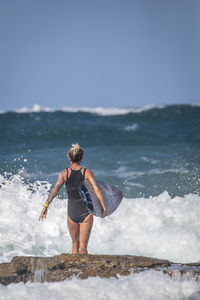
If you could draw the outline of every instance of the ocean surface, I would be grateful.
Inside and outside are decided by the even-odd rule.
[[[97,178],[121,189],[124,194],[124,199],[115,213],[105,219],[95,218],[88,249],[91,254],[120,254],[139,255],[167,259],[173,262],[200,262],[200,105],[149,106],[138,108],[73,108],[67,107],[60,109],[41,108],[36,104],[31,110],[24,108],[17,111],[0,113],[0,262],[10,262],[13,256],[25,255],[49,256],[71,252],[71,242],[66,223],[67,209],[67,196],[64,186],[49,208],[47,219],[42,222],[38,221],[39,214],[52,186],[55,182],[59,172],[69,165],[66,155],[72,143],[78,142],[84,150],[83,166],[92,170]],[[199,299],[200,291],[200,284],[192,279],[171,278],[156,271],[148,271],[133,275],[111,279],[90,278],[84,281],[74,278],[69,281],[54,283],[13,284],[7,287],[0,286],[0,299],[83,299]]]

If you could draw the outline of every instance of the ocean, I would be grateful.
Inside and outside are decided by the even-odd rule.
[[[49,208],[47,219],[42,222],[38,221],[40,212],[52,186],[55,182],[59,172],[69,165],[66,155],[72,143],[78,142],[84,150],[83,166],[92,170],[96,178],[119,188],[124,194],[123,200],[116,212],[104,219],[95,218],[88,248],[90,254],[112,254],[137,255],[167,259],[173,262],[186,263],[200,261],[200,118],[200,105],[155,105],[138,108],[79,108],[65,107],[61,109],[40,108],[37,104],[31,110],[24,108],[16,111],[0,112],[0,262],[10,262],[13,256],[29,255],[48,256],[71,252],[71,242],[66,223],[67,209],[67,196],[64,186]],[[200,284],[193,279],[185,280],[179,277],[171,279],[168,275],[152,270],[137,274],[108,279],[92,278],[81,280],[77,278],[57,283],[42,283],[13,284],[6,287],[0,285],[0,299],[103,299],[199,299],[200,291]]]

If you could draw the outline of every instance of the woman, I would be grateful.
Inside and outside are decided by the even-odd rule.
[[[103,197],[101,192],[96,183],[95,178],[93,174],[90,170],[81,167],[81,164],[83,155],[83,151],[78,144],[73,144],[67,155],[70,163],[70,167],[60,172],[56,183],[49,196],[40,215],[39,220],[43,220],[47,215],[48,207],[57,194],[62,185],[65,183],[67,191],[68,197],[68,215],[67,219],[68,227],[72,241],[72,254],[87,254],[87,247],[91,230],[93,223],[93,215],[87,211],[87,209],[80,196],[79,190],[79,186],[82,181],[88,180],[92,186],[102,206],[103,210],[103,219],[106,215],[106,209]]]

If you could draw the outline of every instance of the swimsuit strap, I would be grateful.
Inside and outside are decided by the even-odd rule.
[[[84,175],[84,181],[85,179],[86,168],[84,168],[83,177]]]
[[[79,171],[83,169],[82,167],[78,170],[73,170],[70,166],[71,171]],[[67,179],[68,181],[69,177],[68,173],[68,171],[69,173],[68,168],[66,168],[67,174]],[[83,173],[84,178],[85,180],[85,175],[87,167],[86,169],[85,167]]]
[[[67,181],[68,179],[68,168],[66,168],[67,172]]]

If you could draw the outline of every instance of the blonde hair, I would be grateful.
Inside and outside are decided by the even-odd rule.
[[[69,159],[73,162],[80,162],[82,160],[83,152],[83,148],[82,150],[78,143],[75,144],[72,144],[72,145],[67,155]]]

